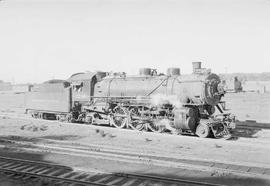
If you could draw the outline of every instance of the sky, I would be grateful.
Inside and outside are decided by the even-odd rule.
[[[270,72],[270,0],[125,0],[1,0],[0,8],[0,80],[16,83],[39,83],[53,78],[66,79],[72,74],[78,72],[99,70],[103,71],[126,72],[130,74],[137,74],[139,68],[146,67],[154,68],[161,72],[165,72],[168,67],[179,67],[182,74],[192,73],[192,61],[202,61],[204,67],[209,68],[215,73],[236,72]]]

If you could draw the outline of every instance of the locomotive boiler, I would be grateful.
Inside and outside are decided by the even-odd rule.
[[[166,74],[158,74],[155,69],[146,68],[140,69],[139,75],[129,76],[124,73],[117,73],[109,74],[104,72],[88,73],[81,73],[75,74],[65,81],[65,86],[63,90],[68,97],[60,100],[68,100],[69,106],[65,103],[65,109],[50,110],[50,108],[42,109],[30,105],[27,109],[35,117],[41,114],[48,116],[55,116],[56,119],[80,122],[90,124],[110,125],[119,128],[129,128],[137,130],[149,130],[155,132],[170,131],[174,133],[185,134],[195,134],[201,137],[207,137],[211,135],[215,137],[222,137],[230,135],[230,129],[234,128],[234,116],[228,113],[224,113],[221,99],[225,92],[221,83],[219,76],[213,73],[208,69],[201,68],[201,62],[193,62],[193,74],[182,75],[179,68],[169,68]],[[30,95],[29,102],[34,102]]]

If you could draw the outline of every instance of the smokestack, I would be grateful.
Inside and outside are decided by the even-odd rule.
[[[198,72],[201,68],[201,63],[203,62],[192,62],[193,69],[193,73],[194,73]]]

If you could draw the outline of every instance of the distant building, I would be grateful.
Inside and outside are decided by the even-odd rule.
[[[12,86],[10,82],[5,82],[1,80],[0,81],[0,91],[11,91],[12,90]]]
[[[14,84],[16,85],[12,85],[12,91],[16,93],[30,92],[32,87],[34,86],[30,84]]]

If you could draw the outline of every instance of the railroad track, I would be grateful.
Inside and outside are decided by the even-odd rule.
[[[237,126],[236,130],[237,129],[259,129],[257,130],[262,129],[270,129],[270,125],[265,124],[251,123],[243,124],[245,123],[238,123]]]
[[[83,185],[106,186],[146,186],[150,185],[161,186],[180,186],[184,185],[195,186],[222,186],[219,184],[196,181],[163,177],[147,175],[132,174],[120,173],[94,173],[78,171],[75,171],[69,167],[64,166],[45,162],[35,161],[20,159],[4,157],[0,156],[0,172],[4,173],[12,178],[21,179],[26,181],[35,179],[47,179],[51,184],[68,185]]]
[[[133,151],[124,150],[105,147],[100,147],[96,146],[91,148],[87,147],[70,145],[62,143],[60,144],[48,144],[44,145],[34,144],[30,142],[2,139],[0,137],[1,142],[6,142],[12,144],[22,145],[22,150],[40,152],[46,150],[52,153],[62,154],[83,157],[88,157],[107,160],[112,161],[119,161],[128,163],[143,164],[148,164],[165,167],[174,168],[181,168],[189,170],[195,170],[214,171],[218,171],[226,173],[231,173],[239,175],[258,177],[269,179],[270,173],[270,167],[261,167],[257,165],[247,165],[227,163],[218,162],[203,160],[187,159],[183,159],[174,157],[162,156],[157,156],[153,154],[137,153]],[[48,140],[48,142],[53,142],[53,140]],[[16,150],[18,147],[16,145]]]

